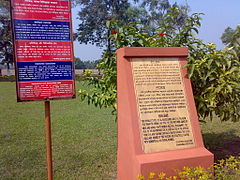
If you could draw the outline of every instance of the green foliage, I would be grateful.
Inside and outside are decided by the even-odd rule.
[[[137,0],[145,10],[147,14],[145,22],[144,27],[149,29],[153,34],[156,29],[156,28],[163,24],[164,24],[164,16],[169,9],[172,8],[178,8],[179,10],[178,16],[173,17],[175,18],[171,25],[179,29],[185,25],[185,20],[187,19],[189,11],[189,6],[187,5],[178,5],[176,2],[173,4],[170,3],[169,0]]]
[[[195,37],[201,24],[200,21],[200,14],[195,13],[186,18],[184,26],[180,28],[176,27],[174,24],[181,11],[177,8],[170,8],[163,16],[162,21],[163,23],[158,27],[153,35],[149,30],[142,27],[141,24],[131,23],[127,25],[124,25],[113,20],[107,22],[107,28],[113,32],[108,38],[113,42],[115,50],[126,46],[131,47],[180,47],[184,46],[189,47],[189,54],[188,63],[189,75],[192,80],[196,106],[200,117],[203,118],[210,116],[211,118],[215,113],[222,121],[230,120],[235,121],[239,120],[240,114],[239,105],[240,101],[239,97],[240,89],[240,73],[239,71],[240,65],[235,54],[228,49],[221,51],[217,51],[213,44],[205,44],[200,40]],[[95,87],[90,92],[80,91],[81,99],[87,99],[89,103],[93,102],[96,106],[103,107],[113,106],[116,110],[116,59],[114,51],[105,51],[99,64],[98,68],[102,70],[103,74],[102,78],[98,79],[88,76],[89,84]]]
[[[205,169],[201,166],[192,168],[188,167],[184,167],[182,171],[178,170],[176,171],[177,175],[178,176],[169,176],[165,173],[162,172],[158,174],[151,172],[147,178],[141,175],[137,177],[140,180],[174,180],[178,179],[183,180],[238,180],[240,176],[240,157],[236,157],[230,156],[229,158],[225,160],[221,160],[217,163],[214,165],[214,169],[212,168]],[[213,173],[214,171],[214,175],[213,177]]]
[[[0,82],[15,82],[15,76],[11,75],[13,76],[0,76]]]
[[[81,75],[76,74],[75,76],[75,80],[80,82],[83,81],[87,80],[88,78],[88,76],[86,72],[85,74]],[[98,79],[102,78],[102,75],[92,74],[91,75],[92,77]],[[89,72],[89,70],[86,71]]]
[[[238,58],[240,62],[240,25],[239,25],[235,28],[237,29],[233,29],[229,27],[225,29],[225,30],[221,37],[222,42],[228,46],[238,57]]]
[[[233,41],[234,31],[231,27],[227,27],[224,31],[221,37],[222,42],[226,45]]]
[[[85,76],[89,83],[87,84],[92,87],[94,87],[89,91],[83,90],[79,90],[79,94],[80,94],[82,100],[87,99],[89,105],[91,103],[98,107],[102,108],[103,107],[111,107],[115,110],[112,112],[115,112],[116,108],[116,60],[114,56],[112,56],[111,52],[105,51],[103,55],[104,58],[103,58],[97,66],[97,68],[102,70],[102,77],[100,78],[92,76],[91,72],[88,72],[90,71],[85,72]]]
[[[12,39],[11,27],[10,14],[10,2],[6,0],[4,0],[0,2],[0,56],[4,57],[4,58],[1,63],[3,64],[6,63],[9,70],[10,67],[10,64],[13,64],[13,58]]]
[[[93,61],[87,60],[89,61],[83,61],[79,58],[75,58],[75,69],[95,69],[97,64],[98,64],[98,60]]]
[[[240,103],[239,95],[240,89],[239,82],[240,74],[239,70],[240,66],[239,62],[233,53],[229,51],[217,51],[213,45],[210,44],[205,46],[205,48],[200,52],[206,51],[204,55],[200,58],[192,56],[189,57],[189,61],[190,75],[191,76],[195,99],[197,105],[197,109],[200,116],[204,118],[208,116],[212,119],[214,114],[218,116],[221,120],[225,121],[229,120],[238,121],[240,117],[239,101]]]
[[[110,19],[114,19],[120,22],[124,25],[126,25],[130,22],[141,22],[143,27],[147,28],[150,33],[153,33],[160,24],[163,24],[162,18],[165,12],[170,8],[179,8],[180,12],[175,19],[174,26],[180,28],[185,24],[185,20],[188,15],[189,8],[186,4],[186,6],[174,4],[172,6],[168,0],[162,0],[158,1],[154,0],[136,0],[132,1],[126,0],[116,0],[112,1],[106,0],[98,1],[100,0],[73,0],[75,5],[80,5],[81,9],[78,14],[78,19],[81,21],[75,34],[75,39],[82,43],[89,44],[87,43],[94,44],[101,47],[106,45],[108,49],[111,49],[111,41],[107,38],[111,33],[110,29],[106,28],[105,23]]]
[[[217,162],[214,166],[215,170],[215,177],[216,179],[227,180],[235,180],[239,179],[240,175],[240,157],[238,157],[230,156],[229,158],[224,160],[220,160],[218,164]]]
[[[128,20],[128,15],[124,12],[130,7],[130,3],[126,0],[116,0],[112,1],[106,0],[98,1],[100,0],[75,0],[76,5],[81,5],[81,10],[78,14],[78,18],[81,22],[78,27],[77,32],[74,37],[81,43],[89,44],[95,44],[98,46],[103,46],[107,44],[108,42],[106,39],[110,32],[106,29],[105,24],[107,20],[108,19],[113,18],[123,22]]]
[[[183,171],[179,171],[177,172],[179,177],[180,177],[181,180],[209,180],[213,179],[213,175],[212,172],[213,172],[212,168],[204,169],[203,167],[199,166],[194,168],[185,167],[184,166]]]
[[[81,58],[76,58],[75,56],[75,62],[74,60],[75,65],[75,69],[86,69],[86,67],[83,61],[81,60],[79,59]]]
[[[239,45],[240,44],[239,40],[240,36],[240,25],[239,25],[235,28],[237,29],[233,29],[229,27],[225,29],[224,33],[222,34],[221,39],[224,44],[232,46],[236,43]]]

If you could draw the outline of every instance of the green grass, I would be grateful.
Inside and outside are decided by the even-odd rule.
[[[61,100],[51,101],[52,123],[53,164],[54,168],[54,177],[59,180],[76,179],[84,180],[93,179],[115,179],[116,175],[116,125],[114,116],[111,115],[111,109],[99,109],[80,102],[78,98],[71,100]],[[31,179],[38,180],[46,179],[45,137],[44,114],[44,102],[38,102],[16,103],[15,90],[15,83],[3,82],[0,85],[0,138],[0,179],[24,179],[22,180]],[[80,83],[78,83],[78,88],[80,87]]]
[[[206,148],[210,150],[214,154],[215,158],[215,161],[229,157],[231,155],[236,156],[240,156],[240,122],[229,122],[231,121],[221,122],[216,118],[212,120],[214,121],[207,121],[207,123],[203,124],[202,125],[202,133]]]
[[[99,109],[81,102],[77,99],[71,100],[58,100],[51,102],[52,114],[52,136],[53,146],[54,178],[58,180],[90,180],[99,179],[107,180],[116,179],[116,128],[115,117],[111,115],[111,109]],[[0,87],[0,179],[6,180],[26,180],[30,179],[35,180],[40,180],[47,179],[46,172],[44,114],[44,102],[37,102],[17,103],[15,93],[15,83],[9,82],[1,82]],[[240,123],[225,122],[221,122],[215,119],[202,125],[202,131],[206,147],[215,154],[216,159],[224,158],[229,155],[238,155],[240,152]],[[79,89],[82,85],[77,83]]]

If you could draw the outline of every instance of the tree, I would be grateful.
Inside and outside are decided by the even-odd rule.
[[[107,23],[109,30],[114,30],[118,33],[111,34],[109,38],[113,41],[116,48],[119,48],[127,46],[132,47],[179,47],[184,46],[189,47],[189,54],[188,63],[189,75],[192,81],[193,90],[197,109],[199,115],[202,120],[208,116],[212,118],[214,114],[224,121],[230,120],[237,121],[240,119],[240,96],[240,63],[237,59],[236,55],[227,49],[219,52],[213,44],[205,44],[194,36],[200,26],[200,14],[195,13],[186,18],[185,24],[180,29],[175,26],[170,26],[170,24],[174,24],[176,18],[179,17],[180,10],[177,8],[172,8],[163,15],[163,23],[156,29],[155,33],[151,33],[147,30],[134,24],[131,24],[123,26],[115,21],[111,21]],[[104,51],[98,67],[103,73],[102,78],[99,79],[89,75],[89,85],[93,87],[90,91],[82,90],[79,91],[82,100],[86,99],[88,102],[93,104],[98,107],[111,107],[116,110],[116,58],[115,53],[108,50]]]
[[[84,66],[85,64],[86,69],[95,69],[97,64],[98,64],[98,60],[92,61],[87,60],[89,61],[84,61]]]
[[[237,55],[239,60],[240,60],[240,25],[238,25],[235,30],[230,27],[227,27],[221,37],[222,42],[234,51]]]
[[[80,60],[80,58],[76,58],[75,56],[75,68],[78,69],[86,69],[86,67],[83,61]]]
[[[89,61],[83,61],[79,59],[81,58],[76,58],[75,56],[75,68],[78,69],[95,69],[99,61],[97,60],[93,61],[87,60]]]
[[[2,62],[7,64],[8,69],[10,68],[10,64],[14,63],[13,62],[13,56],[12,37],[11,28],[10,11],[9,13],[10,7],[9,1],[1,1],[0,4],[0,52],[2,57],[3,55],[4,59]]]
[[[147,27],[149,29],[154,33],[157,27],[161,26],[164,21],[163,21],[165,13],[168,11],[172,8],[178,8],[179,10],[178,16],[175,16],[175,17],[174,21],[169,24],[169,27],[175,27],[179,29],[184,26],[185,22],[186,24],[186,19],[190,10],[189,6],[187,4],[185,5],[179,5],[175,2],[174,4],[170,4],[169,0],[137,0],[137,2],[139,2],[141,7],[143,7],[147,13],[145,27]]]
[[[224,31],[221,37],[221,39],[223,43],[223,44],[227,45],[231,42],[233,41],[233,37],[234,31],[231,27],[227,27]]]
[[[107,44],[108,48],[110,46],[110,42],[109,41],[108,42],[106,37],[110,36],[110,31],[106,30],[105,24],[108,19],[115,19],[121,21],[127,21],[128,17],[126,13],[125,13],[128,8],[130,7],[130,3],[126,0],[101,0],[103,1],[95,0],[76,0],[75,3],[81,5],[81,10],[78,14],[78,18],[81,22],[78,27],[77,32],[74,37],[81,43],[89,44],[95,44],[98,46],[103,46]]]
[[[180,6],[176,4],[171,5],[168,0],[162,0],[158,1],[154,0],[134,0],[135,5],[131,4],[128,0],[104,0],[100,1],[96,0],[75,0],[73,3],[81,6],[81,10],[78,14],[78,19],[81,21],[77,30],[77,33],[75,33],[75,39],[82,43],[88,44],[86,43],[94,44],[101,47],[106,46],[110,51],[112,47],[111,40],[107,38],[112,33],[106,27],[105,25],[108,20],[113,19],[124,25],[134,22],[139,22],[142,24],[136,24],[136,26],[142,26],[146,28],[151,32],[154,32],[158,26],[162,23],[162,19],[165,12],[169,10],[169,8],[179,8],[180,12],[178,17],[175,17],[174,25],[181,28],[185,22],[189,9],[187,5],[183,6]]]

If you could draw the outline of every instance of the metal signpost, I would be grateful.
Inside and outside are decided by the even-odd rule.
[[[75,91],[73,51],[71,13],[71,0],[11,0],[11,10],[14,44],[15,69],[17,89],[17,101],[20,102],[41,100],[45,102],[46,143],[47,149],[48,179],[53,179],[52,162],[51,135],[50,104],[50,100],[59,99],[68,99],[75,98]]]

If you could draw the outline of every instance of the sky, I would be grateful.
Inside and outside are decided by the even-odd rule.
[[[215,43],[218,49],[221,49],[225,46],[221,42],[220,38],[225,29],[229,26],[234,29],[235,29],[238,24],[240,24],[240,13],[239,9],[240,5],[240,0],[169,0],[171,3],[176,2],[179,4],[188,4],[191,10],[190,14],[193,13],[202,13],[206,14],[202,16],[202,25],[200,29],[199,28],[199,33],[197,37],[201,39],[206,43]],[[74,42],[74,55],[84,61],[89,60],[96,60],[101,58],[101,54],[102,50],[95,46],[89,45],[79,44],[79,42]],[[77,28],[78,23],[79,25],[79,20],[77,20],[77,12],[79,11],[79,7],[77,7],[72,9],[73,26],[74,32]]]

